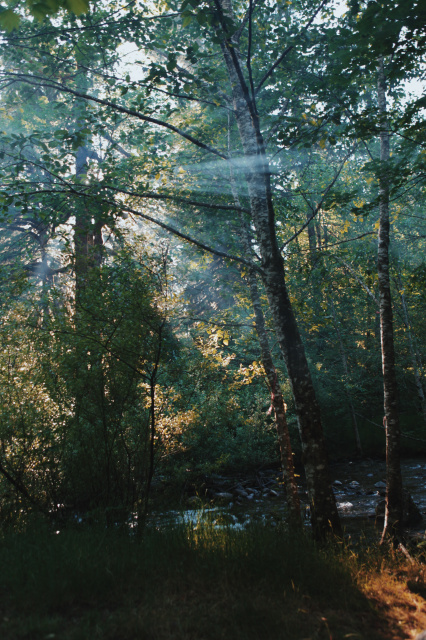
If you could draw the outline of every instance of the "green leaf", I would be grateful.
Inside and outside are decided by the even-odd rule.
[[[182,23],[184,28],[188,26],[191,22],[193,17],[192,14],[186,13],[183,18],[183,23]]]
[[[67,0],[67,5],[70,10],[76,15],[79,15],[88,11],[89,7],[89,3],[88,0]]]
[[[0,26],[4,29],[9,32],[18,27],[20,20],[20,16],[10,9],[7,9],[0,12]]]

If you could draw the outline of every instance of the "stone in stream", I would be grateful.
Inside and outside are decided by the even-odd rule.
[[[241,497],[246,498],[249,496],[248,492],[242,488],[236,488],[234,493]]]
[[[226,492],[217,492],[219,493],[215,493],[215,497],[218,498],[225,500],[232,500],[234,497],[232,493]]]
[[[386,483],[382,481],[376,482],[374,486],[379,489],[386,489]]]

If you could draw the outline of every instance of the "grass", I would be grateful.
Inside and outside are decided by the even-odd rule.
[[[0,541],[0,638],[7,640],[172,640],[306,640],[404,638],[426,626],[426,613],[422,613],[425,582],[422,565],[376,550],[365,550],[361,555],[339,545],[318,549],[304,536],[292,537],[283,530],[254,527],[244,531],[218,530],[208,525],[196,529],[181,526],[161,531],[147,531],[142,539],[133,538],[124,532],[107,529],[69,529],[56,534],[42,527],[34,528],[23,533],[4,535]]]

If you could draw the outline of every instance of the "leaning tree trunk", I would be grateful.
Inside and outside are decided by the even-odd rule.
[[[258,338],[261,351],[261,360],[271,391],[271,407],[274,413],[286,494],[289,511],[289,522],[291,527],[296,528],[302,525],[299,496],[295,473],[292,448],[286,417],[286,409],[285,404],[271,352],[257,282],[257,276],[254,268],[248,268],[247,278],[249,286],[251,301],[255,318],[255,328]],[[242,211],[240,215],[241,225],[241,240],[246,257],[251,255],[250,235]],[[234,202],[240,208],[240,202],[231,165],[230,176]]]
[[[271,391],[271,406],[274,412],[284,480],[289,513],[289,521],[291,526],[295,528],[300,527],[302,523],[299,498],[294,466],[292,449],[286,416],[286,409],[281,389],[271,353],[257,284],[256,275],[253,269],[249,269],[248,277],[252,304],[255,316],[255,326],[261,350],[261,357],[262,365],[266,374]]]
[[[276,334],[285,360],[294,397],[302,443],[303,457],[311,514],[313,533],[316,538],[323,538],[331,532],[340,534],[341,528],[335,499],[330,481],[326,449],[319,408],[303,345],[291,304],[285,280],[284,262],[279,249],[275,229],[275,217],[270,184],[270,172],[254,100],[244,79],[237,42],[227,35],[227,27],[225,16],[232,17],[232,7],[229,0],[214,0],[218,18],[222,31],[222,50],[232,90],[233,108],[246,162],[246,178],[252,219],[261,256],[263,281],[276,328]]]
[[[378,248],[379,309],[384,395],[384,422],[386,429],[386,462],[387,466],[386,477],[387,488],[385,517],[382,541],[389,536],[396,542],[402,534],[402,480],[400,464],[400,434],[399,417],[397,407],[397,383],[396,379],[393,328],[393,318],[389,271],[389,244],[390,240],[389,203],[389,178],[387,165],[390,157],[390,139],[386,111],[386,85],[383,59],[381,57],[378,72],[378,102],[380,118],[380,155],[381,165],[379,179],[379,210],[380,214]]]

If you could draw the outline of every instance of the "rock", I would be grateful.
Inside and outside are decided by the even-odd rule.
[[[358,481],[354,480],[349,483],[351,487],[356,487],[360,486],[360,483]]]
[[[403,490],[403,516],[402,523],[404,527],[410,527],[419,524],[423,519],[420,511],[407,490]],[[380,500],[375,509],[376,525],[380,525],[383,523],[385,514],[385,500]]]
[[[270,490],[269,491],[269,496],[273,497],[277,497],[279,496],[278,492],[272,489]]]
[[[336,479],[333,483],[333,485],[339,486],[343,486],[343,483],[341,481],[337,480]]]
[[[250,500],[252,500],[254,498],[254,494],[253,493],[249,495],[247,495],[247,499]]]
[[[241,497],[247,498],[249,494],[248,493],[247,491],[242,488],[236,488],[235,490],[235,494]]]
[[[215,494],[216,499],[217,498],[220,498],[226,500],[232,500],[234,496],[233,495],[232,493],[226,492],[219,492]]]
[[[376,482],[374,486],[379,489],[386,489],[386,483],[382,481]]]
[[[353,503],[349,502],[343,502],[339,503],[338,501],[337,506],[337,508],[343,510],[343,511],[347,511],[353,508]]]

